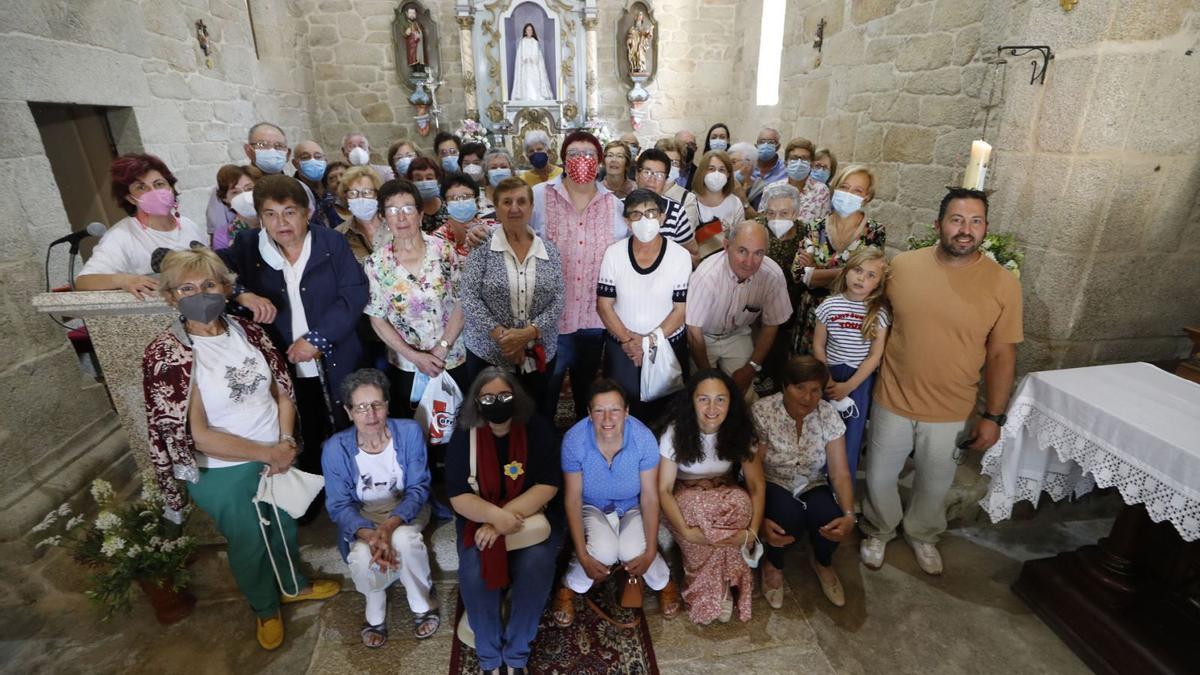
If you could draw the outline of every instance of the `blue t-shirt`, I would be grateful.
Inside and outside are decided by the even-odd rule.
[[[619,515],[639,505],[641,489],[640,473],[658,466],[659,459],[658,444],[654,434],[641,422],[630,415],[625,419],[622,449],[614,456],[611,468],[596,444],[594,427],[590,417],[580,421],[568,430],[562,441],[561,460],[563,473],[583,473],[583,503],[597,508],[607,513],[615,511]]]

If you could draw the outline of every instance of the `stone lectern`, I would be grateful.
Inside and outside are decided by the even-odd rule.
[[[145,346],[170,323],[175,311],[159,298],[139,300],[125,291],[92,291],[88,292],[44,293],[32,297],[34,309],[44,313],[84,319],[109,392],[139,470],[146,476],[151,470],[148,455],[148,439],[142,381],[142,359]]]

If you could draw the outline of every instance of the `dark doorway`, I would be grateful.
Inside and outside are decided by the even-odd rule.
[[[43,103],[30,102],[29,106],[36,123],[72,230],[77,231],[86,228],[90,222],[100,222],[110,227],[127,215],[110,198],[109,167],[117,152],[108,115],[118,109],[97,106]],[[80,249],[84,260],[89,257],[96,240],[88,237]]]

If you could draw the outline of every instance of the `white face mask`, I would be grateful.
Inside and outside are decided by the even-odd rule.
[[[772,219],[767,222],[767,226],[776,238],[780,238],[786,234],[794,225],[793,221],[784,219]]]
[[[707,173],[704,177],[704,184],[707,190],[714,192],[720,192],[728,182],[728,175],[716,171]]]
[[[679,167],[673,166],[670,169],[667,179],[667,183],[672,183],[676,182],[680,174],[680,170]]]
[[[231,199],[230,206],[238,215],[244,218],[254,218],[256,214],[253,201],[253,195],[252,191],[246,191],[240,193]]]
[[[863,197],[841,190],[835,190],[831,199],[831,208],[842,217],[847,217],[862,208],[864,201]]]
[[[368,221],[374,218],[378,210],[378,200],[371,198],[356,198],[348,200],[348,207],[352,214],[358,219],[362,221]]]
[[[463,167],[463,172],[465,173],[477,182],[481,179],[484,173],[482,166],[475,164],[470,164]]]
[[[654,239],[659,234],[660,228],[658,219],[643,218],[633,223],[631,228],[634,235],[640,242],[647,243]]]
[[[349,153],[348,158],[351,165],[356,166],[366,165],[369,161],[369,152],[361,147],[355,147]]]

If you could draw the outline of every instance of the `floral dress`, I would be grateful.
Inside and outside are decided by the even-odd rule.
[[[827,217],[812,224],[804,241],[804,247],[814,258],[813,268],[820,270],[840,269],[853,251],[860,246],[867,245],[883,248],[885,244],[886,234],[883,226],[873,219],[867,218],[860,237],[850,243],[846,250],[839,253],[834,251],[826,229]],[[791,267],[791,275],[796,281],[799,290],[793,329],[793,354],[811,354],[816,321],[815,311],[817,306],[830,292],[828,288],[809,288],[802,283],[803,271],[794,258]]]
[[[434,348],[443,335],[454,308],[459,304],[457,293],[462,261],[449,243],[443,239],[423,234],[426,255],[420,273],[415,275],[395,261],[394,244],[389,242],[365,259],[363,264],[370,288],[370,297],[363,313],[388,321],[407,344],[420,351],[428,351]],[[461,336],[451,346],[445,362],[447,371],[465,363],[465,348]],[[389,348],[388,360],[399,369],[412,372],[416,367]]]

